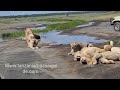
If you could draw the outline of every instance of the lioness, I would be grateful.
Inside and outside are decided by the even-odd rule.
[[[82,44],[73,43],[69,45],[71,45],[71,50],[70,54],[74,56],[74,60],[77,61],[75,60],[80,60],[80,63],[85,64],[95,64],[99,63],[106,64],[114,64],[114,61],[119,60],[120,60],[120,54],[110,51],[105,50],[105,48],[103,49],[96,47],[95,47],[92,45],[88,44],[87,46]]]
[[[68,55],[73,55],[74,59],[74,61],[80,61],[80,55],[82,48],[87,47],[93,47],[93,45],[92,44],[88,44],[78,43],[75,42],[70,44],[71,48],[70,54],[69,52]]]
[[[70,43],[71,49],[70,53],[67,54],[69,55],[73,55],[78,51],[82,51],[80,50],[84,47],[93,47],[93,45],[91,44],[87,44],[79,43],[73,42],[75,43]]]
[[[120,47],[115,47],[113,46],[114,42],[112,41],[110,41],[110,45],[105,45],[104,48],[106,51],[111,51],[116,53],[120,53]]]
[[[40,39],[40,36],[33,34],[31,29],[29,28],[27,28],[24,30],[25,34],[24,40],[26,40],[28,45],[28,47],[32,48],[33,49],[37,48],[35,49],[39,48],[37,46]]]
[[[85,64],[90,64],[88,65],[92,64],[94,64],[92,65],[100,63],[105,64],[113,64],[116,62],[113,62],[120,59],[118,57],[115,53],[111,53],[111,51],[105,51],[107,52],[100,53],[96,53],[92,56],[88,56],[90,55],[86,56],[82,54],[81,54],[80,58],[81,56],[80,63]],[[110,55],[112,54],[112,56]],[[115,56],[114,57],[114,55],[115,55]],[[116,56],[117,56],[117,57],[116,58]]]
[[[80,63],[93,64],[97,64],[98,63],[98,59],[102,57],[102,55],[98,53],[106,52],[105,51],[105,50],[100,48],[94,47],[85,47],[81,49],[81,53],[79,55],[80,59]]]
[[[111,44],[104,45],[104,50],[107,51],[111,51],[111,49],[113,46],[114,42],[112,41],[108,42]]]

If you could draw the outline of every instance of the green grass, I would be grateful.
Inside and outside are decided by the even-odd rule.
[[[82,20],[76,20],[69,22],[65,23],[61,23],[57,24],[48,25],[47,28],[49,31],[52,30],[64,30],[73,28],[78,25],[86,23],[86,21]]]
[[[1,37],[5,39],[6,38],[11,38],[9,39],[14,38],[24,36],[24,32],[20,31],[19,32],[7,33],[2,34]]]
[[[72,20],[74,21],[70,21],[65,23],[60,23],[47,25],[46,29],[44,30],[33,30],[33,33],[41,33],[41,32],[45,33],[49,31],[56,30],[62,30],[71,29],[78,25],[86,23],[86,21],[80,20]],[[2,38],[14,38],[24,36],[24,32],[22,31],[17,32],[7,33],[2,34]]]

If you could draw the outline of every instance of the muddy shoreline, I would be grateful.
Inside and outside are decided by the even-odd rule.
[[[109,20],[98,20],[93,22],[95,22],[95,24],[94,25],[86,27],[78,28],[73,29],[64,31],[60,34],[62,34],[65,35],[63,34],[68,35],[85,35],[95,37],[98,39],[114,40],[119,40],[120,36],[120,32],[118,31],[119,32],[115,31],[114,32],[113,26],[110,25]],[[95,31],[91,30],[93,29],[97,31]],[[108,25],[107,26],[107,27],[104,26]]]

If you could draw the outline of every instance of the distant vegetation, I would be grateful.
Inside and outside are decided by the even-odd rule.
[[[65,23],[60,23],[47,25],[46,29],[44,30],[33,30],[33,33],[39,33],[43,32],[43,33],[54,30],[64,30],[73,28],[78,25],[86,23],[86,21],[80,20],[69,20],[71,21],[67,20],[70,21]],[[2,38],[14,38],[24,36],[24,32],[22,31],[18,31],[20,32],[6,33],[2,34]],[[54,20],[53,18],[52,20]],[[60,19],[59,18],[59,20],[60,20]],[[61,18],[61,20],[62,20],[62,19]]]
[[[42,16],[46,16],[59,15],[63,15],[70,14],[68,15],[73,14],[79,14],[92,13],[96,12],[95,13],[97,12],[98,14],[100,11],[75,11],[77,12],[69,12],[59,13],[55,13],[41,14],[36,14],[28,15],[24,15],[10,16],[0,16],[0,18],[15,18],[28,17],[35,17]],[[108,12],[106,11],[101,11],[102,12]]]

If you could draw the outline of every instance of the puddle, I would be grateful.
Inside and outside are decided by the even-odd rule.
[[[95,22],[89,22],[89,23],[76,26],[76,28],[85,27],[90,26],[95,24]]]
[[[42,33],[40,34],[41,38],[41,42],[45,43],[49,43],[51,45],[68,44],[72,42],[76,42],[87,43],[100,43],[108,41],[103,39],[98,39],[94,37],[83,35],[73,35],[75,36],[71,35],[73,36],[67,35],[63,35],[59,34],[62,32],[53,31],[46,33]]]
[[[0,39],[0,43],[3,42],[7,41],[9,40],[5,40],[1,38]]]
[[[0,42],[4,42],[3,41],[0,37]]]

